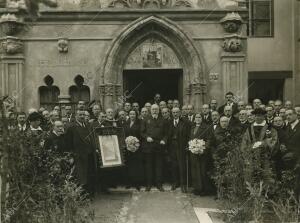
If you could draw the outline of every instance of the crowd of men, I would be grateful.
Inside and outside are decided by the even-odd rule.
[[[300,170],[300,106],[293,106],[292,101],[270,100],[266,105],[259,99],[255,99],[249,104],[242,101],[235,101],[234,93],[228,92],[225,97],[226,103],[220,106],[216,100],[212,99],[209,104],[203,104],[200,111],[195,111],[193,105],[180,105],[179,100],[161,100],[160,95],[156,94],[152,102],[148,102],[142,106],[138,102],[131,103],[125,102],[123,107],[116,110],[107,107],[105,111],[97,104],[88,107],[84,101],[79,101],[74,112],[71,106],[66,105],[62,112],[60,107],[56,106],[50,111],[42,107],[38,109],[30,109],[27,113],[23,112],[15,113],[11,111],[8,115],[10,129],[16,128],[30,137],[34,137],[46,133],[44,147],[61,152],[69,152],[73,153],[75,171],[74,176],[78,183],[82,185],[91,194],[97,191],[107,192],[109,188],[122,184],[128,187],[134,187],[139,190],[141,186],[146,185],[146,191],[150,191],[152,186],[156,186],[160,191],[164,191],[163,182],[170,181],[173,190],[180,186],[182,192],[187,192],[187,184],[191,183],[195,194],[205,195],[214,192],[214,187],[209,175],[214,168],[212,154],[217,151],[219,146],[226,137],[226,132],[230,131],[237,134],[243,134],[243,144],[261,142],[270,148],[278,148],[278,152],[274,159],[277,174],[280,179],[281,170],[288,168],[296,170],[297,175]],[[95,142],[93,130],[98,127],[123,127],[126,136],[135,136],[142,142],[139,150],[133,153],[125,149],[125,167],[117,168],[100,168],[99,159],[101,155]],[[188,141],[195,138],[204,139],[209,147],[202,155],[191,154],[188,150]]]

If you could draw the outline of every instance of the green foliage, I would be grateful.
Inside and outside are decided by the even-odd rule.
[[[10,223],[88,223],[93,221],[94,217],[93,211],[90,206],[90,202],[80,186],[77,185],[72,178],[72,173],[71,156],[67,153],[63,155],[50,150],[46,150],[43,146],[45,134],[30,136],[20,133],[15,129],[6,129],[2,127],[1,141],[2,157],[2,163],[1,176],[7,186],[3,191],[2,197],[5,197],[4,207],[1,213],[3,222]]]
[[[299,222],[300,220],[300,204],[298,200],[296,198],[293,192],[289,192],[289,195],[285,197],[279,197],[278,199],[270,201],[272,205],[274,212],[280,221],[281,222]]]
[[[273,165],[270,152],[265,148],[252,148],[252,146],[244,147],[241,146],[241,136],[232,134],[227,137],[217,149],[219,151],[214,155],[215,165],[215,174],[214,179],[216,183],[218,191],[218,197],[222,207],[226,209],[225,214],[225,221],[230,222],[250,222],[248,221],[260,222],[264,222],[264,213],[269,211],[269,195],[273,196],[278,188],[275,183],[275,175],[273,169]],[[222,156],[218,156],[218,152],[220,155],[220,149]]]

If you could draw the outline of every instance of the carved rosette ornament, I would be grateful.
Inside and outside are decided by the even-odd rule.
[[[224,37],[224,41],[222,46],[225,52],[233,52],[231,53],[241,52],[242,50],[242,41],[240,36],[236,34],[228,36],[226,36]]]
[[[242,23],[243,22],[241,17],[238,13],[232,12],[233,13],[229,13],[222,19],[221,19],[220,23],[221,23],[225,31],[225,32],[230,33],[236,33],[240,30]]]
[[[11,55],[19,53],[22,53],[24,48],[23,44],[21,40],[15,37],[6,37],[1,41],[1,45],[0,50],[1,48],[1,53],[2,53],[6,54]]]
[[[69,42],[67,38],[60,38],[59,40],[58,38],[57,46],[60,53],[66,53],[68,52],[68,48]]]

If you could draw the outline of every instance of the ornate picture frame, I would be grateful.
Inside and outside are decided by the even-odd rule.
[[[100,153],[98,159],[99,157],[100,168],[110,168],[115,167],[124,166],[124,162],[125,140],[125,136],[123,128],[113,127],[97,127],[99,128],[94,128],[94,134],[95,142]]]

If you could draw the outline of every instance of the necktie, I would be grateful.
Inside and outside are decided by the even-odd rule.
[[[176,119],[174,122],[174,126],[177,127],[178,123],[178,121]]]

